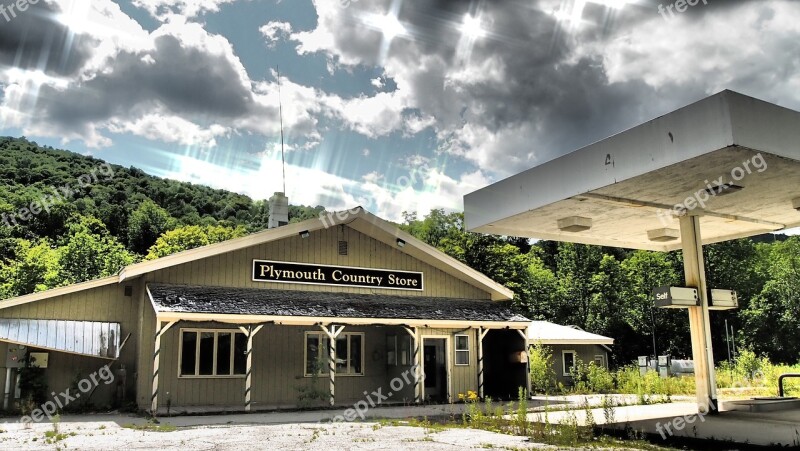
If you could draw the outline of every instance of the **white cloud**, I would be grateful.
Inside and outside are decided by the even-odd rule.
[[[216,137],[229,134],[229,128],[216,124],[203,128],[178,116],[172,116],[156,113],[140,117],[133,121],[126,119],[122,120],[112,119],[107,126],[108,130],[114,133],[130,133],[156,141],[209,148],[216,146]]]
[[[292,31],[292,27],[290,23],[286,22],[271,21],[264,25],[259,30],[266,39],[269,47],[274,47],[277,42],[278,41],[290,35]]]
[[[234,2],[237,0],[133,0],[133,5],[140,8],[144,9],[154,17],[160,20],[166,20],[173,15],[179,15],[191,18],[207,13],[218,12],[221,5]]]

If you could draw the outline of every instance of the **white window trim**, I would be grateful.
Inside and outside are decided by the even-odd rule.
[[[454,334],[454,366],[469,366],[471,362],[470,343],[470,335],[466,334]],[[458,337],[465,337],[467,341],[467,349],[458,349]],[[467,363],[458,363],[458,357],[459,353],[464,353],[465,351],[467,354]]]
[[[179,379],[230,379],[245,378],[247,374],[216,375],[218,374],[204,375],[199,375],[200,351],[200,345],[199,334],[205,332],[214,333],[213,370],[216,374],[218,341],[218,334],[225,333],[247,335],[236,329],[215,329],[193,328],[179,328],[179,337],[177,374]],[[183,346],[183,332],[193,332],[197,334],[195,356],[195,374],[191,375],[183,375],[181,372],[182,368]],[[231,344],[231,358],[230,365],[231,371],[234,371],[234,364],[235,336],[233,334]]]
[[[596,362],[598,358],[598,357],[602,359],[603,366],[604,368],[608,368],[608,363],[605,355],[599,354],[595,354],[594,357],[594,361]]]
[[[577,352],[574,350],[562,350],[562,375],[566,377],[571,376],[569,369],[566,364],[565,358],[566,354],[572,354],[573,356],[573,367],[577,361]]]
[[[364,352],[365,352],[365,332],[341,332],[337,338],[347,337],[349,346],[350,336],[358,335],[361,336],[361,373],[335,373],[337,377],[363,377],[365,374],[365,368],[366,360]],[[308,378],[315,376],[307,372],[308,352],[308,346],[307,342],[309,334],[318,336],[320,340],[328,340],[328,336],[323,332],[307,331],[304,333],[303,350],[303,377]],[[324,371],[322,371],[316,376],[328,375],[328,359],[329,357],[326,349],[326,357],[322,361],[326,363],[323,366]],[[349,371],[350,360],[348,355],[348,369]]]

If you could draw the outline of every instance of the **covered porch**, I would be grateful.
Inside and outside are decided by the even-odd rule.
[[[155,313],[156,322],[149,410],[154,413],[177,412],[227,412],[352,405],[361,402],[369,405],[414,404],[457,401],[458,394],[473,390],[483,397],[492,369],[499,377],[517,374],[516,383],[527,385],[527,358],[523,333],[529,320],[513,313],[506,303],[480,300],[242,288],[149,284],[146,289]],[[502,356],[484,373],[484,344],[487,336],[502,344]]]

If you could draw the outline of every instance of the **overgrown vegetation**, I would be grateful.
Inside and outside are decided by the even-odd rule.
[[[558,422],[550,420],[552,413],[546,405],[544,411],[529,411],[528,398],[524,389],[520,388],[516,402],[497,405],[490,397],[481,402],[473,392],[459,395],[459,399],[467,404],[460,424],[444,422],[441,426],[464,427],[528,437],[534,442],[569,448],[596,447],[606,447],[615,448],[622,445],[627,449],[663,449],[640,440],[640,436],[625,441],[605,434],[605,429],[598,426],[593,416],[593,409],[586,400],[580,407],[580,411],[583,415],[583,420],[579,421],[575,410],[560,412],[565,416]],[[608,424],[614,420],[616,407],[612,401],[603,404],[605,420]],[[407,425],[420,425],[412,422]]]
[[[529,347],[529,368],[531,383],[531,389],[533,393],[550,393],[555,389],[556,378],[553,363],[553,357],[551,348],[540,343],[535,343]]]

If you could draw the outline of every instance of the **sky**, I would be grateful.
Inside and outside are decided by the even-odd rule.
[[[665,0],[124,0],[0,0],[0,101],[0,135],[17,136],[143,170],[154,175],[227,189],[262,200],[284,190],[292,203],[338,210],[360,205],[386,219],[401,220],[405,211],[424,215],[433,208],[461,211],[462,195],[728,88],[800,111],[800,1],[692,0],[693,5]],[[284,135],[285,179],[282,174],[281,129]]]

